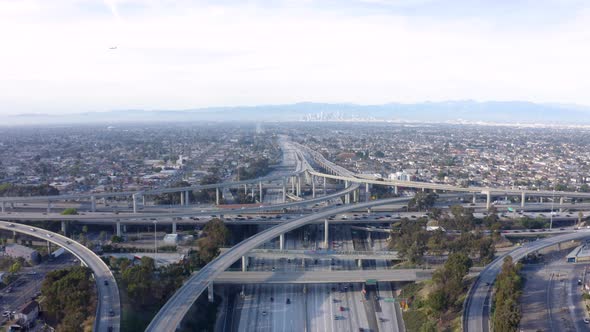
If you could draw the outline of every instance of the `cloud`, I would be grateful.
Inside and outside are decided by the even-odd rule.
[[[187,108],[204,106],[298,102],[302,100],[371,103],[456,99],[515,99],[590,104],[586,91],[590,88],[590,66],[585,65],[590,53],[590,17],[586,10],[576,10],[574,15],[549,24],[522,25],[495,18],[465,16],[452,18],[433,15],[413,15],[392,11],[353,11],[348,7],[333,9],[317,2],[295,2],[282,6],[269,6],[264,3],[114,0],[93,2],[73,0],[37,1],[24,0],[21,4],[0,11],[0,38],[6,46],[0,56],[0,113],[31,112],[68,112],[130,108]],[[117,44],[118,50],[108,49]]]

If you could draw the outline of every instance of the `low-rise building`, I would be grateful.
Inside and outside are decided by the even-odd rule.
[[[20,308],[15,317],[20,325],[26,327],[31,327],[37,318],[39,314],[39,304],[34,300],[25,304]]]
[[[5,254],[10,257],[17,258],[22,258],[31,263],[38,263],[39,259],[39,255],[37,251],[31,248],[17,244],[9,244],[5,246]]]

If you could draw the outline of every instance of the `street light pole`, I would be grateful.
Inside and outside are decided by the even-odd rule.
[[[153,221],[154,225],[154,264],[156,263],[157,255],[157,229],[156,231],[157,225],[157,221]]]

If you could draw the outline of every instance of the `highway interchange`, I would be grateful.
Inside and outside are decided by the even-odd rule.
[[[214,215],[258,214],[314,206],[313,214],[303,214],[291,218],[244,220],[235,220],[236,223],[257,223],[260,231],[222,254],[187,281],[155,316],[146,331],[174,331],[196,299],[220,277],[223,282],[232,283],[224,278],[224,271],[259,246],[276,249],[279,236],[284,235],[284,249],[301,250],[304,241],[316,248],[356,251],[369,250],[377,251],[386,249],[386,241],[378,236],[376,240],[354,239],[352,227],[343,225],[331,230],[327,248],[321,225],[317,225],[316,238],[302,241],[287,233],[308,225],[330,221],[340,215],[339,223],[387,223],[403,217],[417,218],[416,213],[403,213],[387,218],[374,213],[357,217],[354,213],[384,205],[404,206],[412,197],[404,197],[337,206],[341,197],[356,191],[362,182],[377,185],[394,185],[474,193],[488,193],[493,190],[497,194],[523,194],[523,190],[505,190],[485,188],[447,188],[440,185],[358,179],[351,173],[325,160],[313,159],[333,174],[320,173],[312,170],[300,151],[287,145],[283,147],[285,157],[280,171],[264,178],[220,185],[197,186],[178,189],[164,189],[157,191],[143,191],[141,195],[207,188],[226,188],[242,184],[266,182],[269,186],[263,202],[259,206],[236,209],[204,209],[186,208],[157,212],[128,213],[90,212],[75,216],[64,216],[57,213],[13,212],[1,214],[9,220],[76,220],[84,222],[135,223],[156,221],[164,223],[199,223],[195,218]],[[347,289],[342,286],[346,277],[322,276],[322,271],[328,271],[334,268],[329,259],[323,259],[309,268],[312,285],[296,285],[293,272],[298,271],[298,266],[279,258],[250,258],[248,267],[257,281],[268,277],[269,285],[249,284],[246,279],[243,294],[234,301],[234,311],[228,315],[232,329],[249,330],[256,325],[256,330],[292,330],[333,331],[365,329],[391,331],[404,330],[399,308],[394,303],[377,300],[395,297],[390,283],[379,283],[376,289],[368,289],[368,297],[361,293],[362,280],[373,274],[385,273],[388,263],[384,260],[372,261],[362,268],[373,272],[349,277]],[[104,331],[111,327],[118,332],[120,312],[118,289],[114,278],[106,265],[85,247],[60,235],[22,225],[0,222],[0,228],[42,238],[64,247],[92,269],[96,278],[99,300],[95,330]],[[487,331],[488,313],[491,287],[504,257],[509,254],[517,260],[529,253],[561,242],[590,237],[590,231],[566,229],[570,233],[536,241],[501,256],[483,270],[470,291],[464,315],[464,329],[468,331]],[[344,189],[318,197],[284,203],[284,177],[312,175],[311,182],[322,177],[348,181]],[[427,278],[430,271],[415,271],[413,276],[401,276],[399,281]],[[348,270],[358,269],[355,260],[343,259],[337,267]],[[44,200],[39,198],[13,199],[4,202],[36,202]],[[464,198],[463,194],[440,194],[441,199]],[[548,196],[556,193],[526,191],[527,195]],[[61,197],[48,198],[58,200],[91,198],[84,196]],[[558,193],[568,197],[587,197],[581,194]],[[575,215],[554,217],[575,220]],[[526,206],[524,210],[545,207],[541,206]],[[286,171],[294,163],[295,171]],[[134,193],[116,193],[123,197]],[[318,206],[328,201],[333,204],[325,206]],[[272,284],[272,277],[280,279]],[[101,284],[108,279],[108,287]],[[264,271],[273,265],[273,271]],[[399,280],[389,276],[389,280]]]

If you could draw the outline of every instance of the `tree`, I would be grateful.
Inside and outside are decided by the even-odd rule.
[[[467,274],[472,264],[471,259],[463,252],[450,254],[443,267],[435,271],[433,275],[433,280],[435,283],[435,290],[429,295],[428,304],[432,310],[440,314],[451,308],[459,305],[458,300],[464,288],[463,279]]]
[[[490,263],[494,260],[495,256],[495,248],[493,239],[490,237],[486,237],[479,240],[479,252],[480,262],[484,265],[486,265]]]
[[[76,208],[67,208],[62,211],[61,215],[78,215],[78,212]]]
[[[115,243],[119,243],[123,242],[123,238],[119,236],[115,235],[114,234],[111,238],[111,242]]]
[[[207,222],[204,227],[203,230],[207,237],[211,239],[215,245],[220,246],[226,243],[229,236],[229,231],[222,220],[217,218],[214,218]]]
[[[420,263],[427,248],[426,244],[429,236],[427,231],[423,228],[426,224],[426,220],[422,218],[416,221],[412,221],[404,217],[399,223],[399,228],[392,224],[391,237],[389,246],[398,250],[398,254],[413,264]]]
[[[417,192],[413,198],[409,201],[408,206],[411,210],[415,208],[420,211],[424,209],[427,209],[432,207],[436,201],[437,197],[439,196],[435,193]]]
[[[18,261],[17,261],[11,265],[8,271],[9,273],[14,274],[18,273],[21,269],[22,267],[21,263]]]
[[[85,267],[78,266],[67,269],[52,271],[47,274],[41,286],[41,293],[45,298],[44,307],[46,311],[58,321],[58,331],[81,331],[85,321],[92,318],[94,314],[96,301],[94,291],[94,283],[91,279],[92,271]]]
[[[127,290],[129,296],[135,304],[142,306],[147,306],[153,304],[153,296],[152,287],[154,287],[154,278],[153,273],[155,268],[155,264],[152,258],[143,256],[140,264],[132,267],[126,268],[122,273],[122,280]]]
[[[88,227],[89,226],[85,225],[82,227],[82,231],[84,234],[88,233]]]

